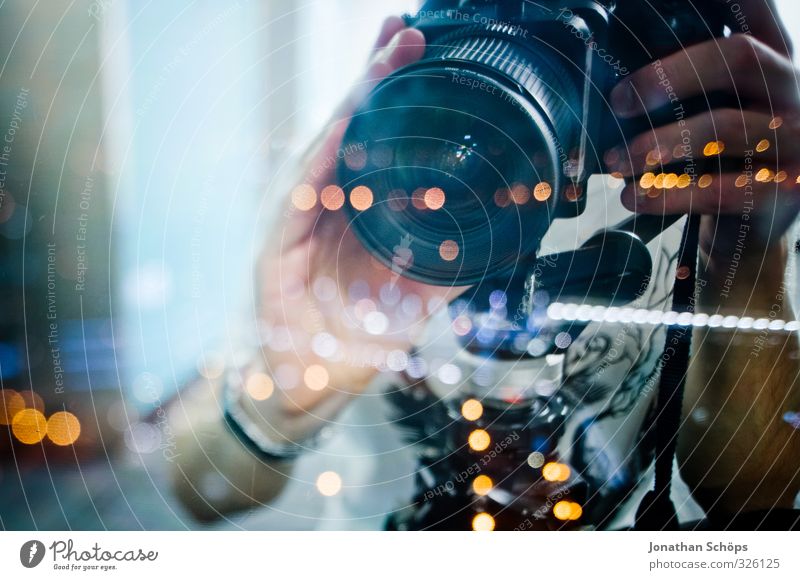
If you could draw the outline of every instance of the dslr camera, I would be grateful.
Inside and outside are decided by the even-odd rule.
[[[619,122],[612,114],[608,98],[612,88],[633,71],[671,53],[723,33],[722,11],[709,0],[430,0],[415,15],[406,17],[407,23],[423,32],[427,42],[424,58],[384,79],[354,114],[344,139],[344,149],[356,152],[341,159],[337,177],[353,203],[345,204],[357,237],[376,258],[406,276],[433,285],[471,286],[490,279],[502,281],[531,274],[542,239],[555,218],[576,217],[585,209],[587,180],[602,169],[602,152],[659,119],[650,118],[645,125]],[[664,123],[676,117],[666,110]],[[404,249],[400,260],[397,253],[398,244]]]
[[[586,209],[589,176],[603,172],[602,156],[608,148],[646,130],[698,112],[711,103],[671,105],[645,119],[622,122],[613,115],[609,100],[612,88],[636,70],[688,46],[725,34],[722,12],[712,0],[430,0],[405,21],[425,34],[426,49],[422,59],[393,73],[377,85],[353,115],[345,134],[336,177],[351,201],[344,207],[355,235],[373,256],[398,274],[430,285],[471,287],[449,306],[454,323],[464,320],[456,355],[446,354],[462,369],[457,390],[433,376],[415,377],[392,395],[416,441],[426,442],[418,477],[418,507],[389,522],[390,529],[467,528],[493,512],[499,529],[551,529],[605,522],[631,492],[650,459],[648,439],[631,432],[632,448],[623,451],[624,465],[601,459],[591,444],[596,428],[617,412],[590,410],[587,393],[564,382],[565,352],[589,322],[558,322],[547,315],[548,306],[557,300],[612,305],[628,303],[642,294],[652,276],[653,262],[646,245],[681,216],[637,216],[596,233],[577,250],[542,256],[542,240],[555,219],[577,217]],[[478,463],[483,481],[496,481],[486,493],[454,474],[473,474]],[[472,440],[476,433],[504,447],[491,456]],[[640,430],[642,417],[624,423],[624,429]],[[481,413],[465,413],[463,405],[473,405],[481,400]]]

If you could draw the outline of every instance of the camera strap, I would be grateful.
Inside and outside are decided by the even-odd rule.
[[[659,361],[661,371],[657,396],[656,417],[651,429],[655,429],[655,488],[649,491],[639,504],[636,515],[635,530],[678,530],[678,518],[671,496],[673,465],[681,419],[683,397],[691,352],[692,326],[673,325],[668,327],[664,350]],[[679,313],[694,312],[695,285],[698,254],[700,216],[690,215],[685,225],[680,246],[672,302],[672,310]]]

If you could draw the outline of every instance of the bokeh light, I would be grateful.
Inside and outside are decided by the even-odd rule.
[[[545,182],[539,182],[534,188],[533,197],[538,201],[545,201],[550,198],[552,192],[552,188],[549,183]]]
[[[483,413],[483,406],[480,401],[473,399],[468,399],[462,404],[461,413],[464,418],[469,421],[474,421],[480,418]]]
[[[494,484],[492,480],[489,476],[485,475],[478,475],[473,481],[472,486],[473,490],[477,495],[481,496],[485,496],[489,494],[492,489]]]
[[[320,196],[320,201],[323,207],[328,210],[333,211],[340,209],[343,205],[345,200],[345,195],[343,190],[339,187],[335,185],[329,185],[322,189]]]
[[[566,188],[564,192],[564,196],[567,201],[574,202],[581,198],[583,191],[579,185],[575,184],[569,184]]]
[[[511,200],[510,191],[506,188],[500,188],[495,191],[494,197],[494,202],[498,207],[503,208],[510,206]]]
[[[25,408],[26,404],[23,398],[17,391],[10,389],[2,389],[0,392],[0,424],[5,425],[11,425],[14,416]]]
[[[327,387],[329,380],[329,374],[325,367],[318,365],[311,365],[304,371],[304,382],[309,389],[316,391],[320,391]]]
[[[430,188],[424,192],[424,203],[427,208],[431,210],[437,210],[442,208],[445,202],[445,194],[443,190],[439,188]]]
[[[490,514],[483,512],[476,515],[475,515],[472,521],[472,529],[475,531],[493,531],[495,527],[495,520]]]
[[[774,172],[766,168],[762,168],[756,173],[755,180],[760,183],[768,183],[774,179]]]
[[[267,374],[258,372],[250,375],[247,379],[245,385],[245,389],[250,397],[257,401],[263,401],[269,398],[274,393],[274,381]]]
[[[659,150],[655,149],[648,152],[645,161],[647,166],[653,166],[658,165],[661,161],[661,154]]]
[[[30,408],[35,409],[43,413],[45,412],[45,404],[43,398],[37,393],[29,389],[20,391],[19,393],[23,400],[26,408]]]
[[[388,207],[393,211],[402,211],[407,208],[409,201],[406,191],[402,189],[394,189],[389,192],[387,199]]]
[[[517,184],[512,187],[511,192],[511,197],[513,202],[517,205],[524,205],[529,201],[531,197],[531,193],[529,189],[525,185],[521,184]]]
[[[553,513],[556,518],[563,521],[573,521],[579,519],[582,514],[582,508],[579,503],[563,500],[556,503],[553,507]]]
[[[316,205],[317,197],[315,189],[310,184],[301,184],[294,188],[291,195],[291,199],[294,206],[301,211],[309,211]]]
[[[704,156],[709,157],[720,155],[725,149],[725,144],[721,141],[713,141],[706,144],[703,150]]]
[[[541,452],[536,451],[529,454],[527,458],[527,462],[529,466],[535,469],[540,468],[544,464],[545,458]]]
[[[483,451],[487,449],[491,443],[491,438],[488,432],[482,429],[476,429],[469,434],[468,439],[468,443],[471,449],[475,451]]]
[[[350,202],[354,209],[361,211],[367,210],[372,206],[373,200],[373,193],[371,189],[365,186],[357,186],[351,191],[350,198]]]
[[[445,240],[440,244],[439,251],[440,257],[445,261],[454,261],[457,257],[460,251],[458,243],[452,240]]]
[[[552,482],[563,482],[570,478],[571,471],[568,465],[556,462],[549,462],[542,469],[542,475],[545,480]]]
[[[21,442],[27,444],[35,444],[40,442],[45,436],[47,432],[47,421],[43,413],[35,409],[25,409],[15,414],[12,421],[12,431],[15,437]]]
[[[653,187],[655,181],[656,175],[651,172],[647,172],[641,176],[639,184],[641,188],[648,189]]]
[[[67,446],[72,444],[79,438],[81,431],[81,427],[79,419],[72,413],[65,411],[60,411],[55,413],[48,419],[46,428],[47,436],[54,444],[61,446]]]
[[[329,497],[337,495],[340,491],[342,486],[342,480],[338,473],[331,471],[327,471],[322,473],[317,477],[316,486],[320,494]]]

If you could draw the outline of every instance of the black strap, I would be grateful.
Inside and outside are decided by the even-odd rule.
[[[635,528],[639,530],[678,530],[678,519],[671,497],[672,469],[681,417],[684,390],[691,351],[692,325],[682,326],[673,325],[668,328],[664,350],[659,363],[661,373],[658,391],[655,424],[655,486],[642,500],[637,511]],[[690,216],[685,226],[680,246],[672,304],[673,312],[694,312],[694,305],[700,216]]]

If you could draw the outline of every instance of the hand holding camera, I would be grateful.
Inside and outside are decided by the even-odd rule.
[[[621,202],[638,216],[655,215],[658,233],[675,223],[681,214],[703,214],[700,242],[708,281],[698,299],[703,307],[714,309],[741,232],[747,230],[747,259],[763,260],[760,275],[737,286],[767,296],[779,291],[786,255],[779,241],[798,213],[797,84],[784,33],[771,14],[771,1],[755,10],[753,1],[735,4],[750,17],[744,23],[727,3],[714,0],[642,2],[585,1],[528,3],[431,0],[414,16],[386,20],[364,79],[358,83],[304,162],[303,175],[288,192],[283,224],[275,229],[259,263],[258,316],[266,325],[263,372],[283,395],[252,403],[252,420],[267,418],[271,428],[292,442],[315,430],[337,413],[352,394],[361,393],[379,369],[405,370],[414,334],[430,313],[460,296],[472,301],[475,288],[502,291],[502,305],[515,292],[523,316],[514,323],[522,333],[542,333],[528,318],[539,279],[540,242],[555,219],[579,216],[585,210],[589,176],[606,171],[627,180]],[[713,449],[713,440],[743,441],[769,432],[768,443],[792,438],[775,420],[753,424],[744,412],[731,412],[713,426],[684,426],[679,456],[688,484],[701,488],[745,478],[746,482],[724,497],[722,508],[747,505],[751,487],[739,453]],[[718,408],[730,394],[730,386],[702,363],[693,364],[686,399],[689,413],[696,404]],[[592,239],[642,250],[647,242],[631,227]],[[774,484],[796,492],[790,475],[748,462],[755,474],[771,473]],[[605,273],[611,290],[617,285],[608,268],[584,259],[585,270]],[[720,451],[714,480],[705,477],[705,458]],[[727,306],[764,306],[738,294]],[[498,327],[494,305],[483,319]],[[771,353],[761,361],[777,366],[780,353]],[[635,269],[650,268],[650,259],[641,258]],[[702,360],[731,357],[725,350]]]
[[[385,21],[374,49],[374,55],[364,75],[335,113],[332,120],[303,159],[303,172],[292,191],[287,192],[282,222],[273,232],[259,263],[258,316],[269,325],[272,336],[265,346],[264,354],[277,387],[292,388],[299,385],[287,398],[286,407],[293,413],[313,408],[331,392],[359,393],[386,361],[388,355],[403,356],[409,347],[409,334],[433,307],[446,304],[460,290],[435,287],[413,281],[401,275],[409,259],[402,235],[394,243],[394,261],[387,267],[376,262],[358,241],[341,209],[345,205],[370,203],[369,197],[340,186],[334,177],[336,161],[366,155],[365,148],[357,144],[343,145],[342,138],[353,111],[375,85],[392,72],[419,59],[425,50],[425,40],[420,31],[408,28],[400,18],[394,17]]]

